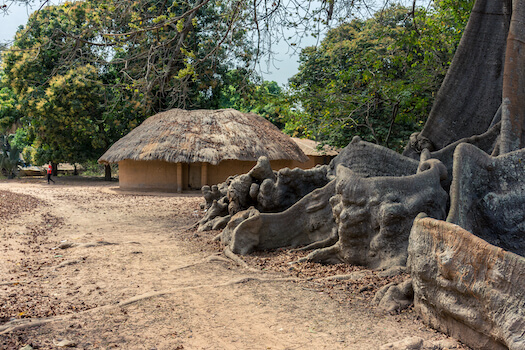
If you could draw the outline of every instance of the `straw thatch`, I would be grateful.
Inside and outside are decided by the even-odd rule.
[[[338,155],[338,151],[334,148],[327,145],[322,146],[324,147],[319,148],[319,143],[313,140],[307,139],[303,139],[292,137],[292,139],[301,149],[305,155],[310,156],[329,156],[333,157]]]
[[[266,156],[271,160],[283,159],[290,160],[297,160],[303,162],[308,160],[297,144],[292,141],[290,137],[280,132],[278,128],[263,118],[251,113],[242,113],[233,109],[215,110],[201,110],[189,111],[178,109],[173,109],[150,117],[127,135],[118,141],[99,159],[99,163],[114,163],[124,160],[161,160],[173,163],[184,163],[205,162],[215,165],[223,160],[232,159],[247,161],[257,160],[261,156]]]

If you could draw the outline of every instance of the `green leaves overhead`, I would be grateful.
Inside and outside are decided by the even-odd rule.
[[[243,112],[252,112],[264,117],[281,129],[283,128],[290,112],[290,101],[285,91],[279,87],[277,83],[265,81],[259,82],[246,81],[246,72],[238,70],[231,70],[225,76],[224,87],[220,92],[219,106],[222,108],[233,108]]]
[[[393,6],[375,14],[373,18],[366,20],[354,20],[331,30],[318,48],[311,47],[301,51],[299,72],[290,80],[292,92],[302,111],[287,123],[287,131],[326,142],[336,146],[345,146],[355,134],[369,141],[400,150],[410,134],[418,129],[426,118],[432,105],[434,92],[438,90],[459,41],[462,29],[466,23],[469,2],[462,2],[463,8],[453,10],[439,5],[430,10],[416,9],[415,13],[410,9],[399,6]]]
[[[183,2],[147,0],[125,2],[114,0],[88,0],[45,7],[31,16],[26,27],[18,31],[14,44],[2,56],[2,68],[5,74],[6,92],[15,95],[16,110],[26,116],[24,125],[37,150],[36,159],[41,162],[81,161],[87,159],[97,159],[108,146],[152,114],[174,107],[191,108],[205,108],[216,107],[226,80],[221,77],[230,69],[239,66],[246,68],[251,62],[251,44],[246,38],[244,18],[247,14],[241,2],[213,4],[206,0],[199,0]],[[8,107],[0,106],[0,112],[6,115]],[[244,69],[245,74],[250,75],[249,70]]]
[[[45,7],[31,16],[26,27],[19,30],[14,43],[2,56],[3,83],[1,87],[0,126],[4,129],[17,122],[24,127],[37,150],[36,159],[42,162],[78,161],[97,158],[108,146],[152,114],[175,107],[191,109],[232,107],[262,114],[289,133],[302,135],[339,146],[345,146],[354,135],[398,149],[409,134],[419,128],[426,116],[452,57],[470,10],[470,2],[466,0],[444,0],[428,10],[393,6],[366,20],[353,20],[329,31],[319,47],[302,50],[300,71],[291,80],[291,97],[274,83],[260,82],[253,78],[253,64],[264,52],[263,45],[272,46],[267,36],[284,28],[294,28],[299,35],[318,35],[321,22],[341,17],[344,2],[324,1],[319,9],[296,7],[297,3],[193,0],[182,1],[164,0],[86,0]],[[251,40],[252,35],[258,39],[256,46]]]

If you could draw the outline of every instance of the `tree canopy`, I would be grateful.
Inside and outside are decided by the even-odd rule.
[[[238,75],[251,73],[245,68],[250,60],[250,46],[238,17],[226,20],[232,13],[226,11],[226,4],[219,3],[205,7],[201,2],[180,4],[168,1],[135,2],[134,6],[118,8],[121,2],[92,0],[45,7],[31,16],[26,27],[19,30],[13,44],[2,56],[4,76],[2,93],[13,97],[0,108],[5,124],[17,117],[29,131],[29,137],[35,141],[37,162],[75,162],[97,158],[112,143],[136,126],[147,116],[172,107],[205,108],[219,107],[220,91],[231,83],[226,75],[229,70],[239,66]],[[236,31],[220,44],[216,43],[217,31]],[[234,54],[226,55],[228,45],[232,47]],[[234,11],[235,16],[242,16],[241,8]],[[15,115],[11,107],[16,105],[15,110],[25,116]]]
[[[295,99],[302,109],[287,125],[289,132],[301,134],[337,146],[345,146],[355,134],[366,140],[399,150],[412,132],[419,129],[427,117],[433,102],[434,94],[441,84],[459,41],[473,2],[464,1],[453,5],[440,1],[432,9],[408,8],[398,5],[390,7],[365,20],[353,20],[329,31],[319,47],[309,47],[301,52],[299,72],[291,79],[291,88]]]
[[[43,7],[31,16],[26,26],[19,30],[12,45],[2,56],[4,94],[12,97],[0,109],[1,121],[19,121],[38,150],[36,161],[78,161],[95,158],[112,143],[152,114],[175,107],[192,109],[230,107],[262,114],[290,134],[309,137],[336,146],[345,146],[354,135],[399,150],[410,134],[420,128],[430,109],[433,99],[454,54],[472,5],[473,0],[443,0],[425,8],[391,5],[376,13],[364,2],[348,1],[314,3],[293,1],[288,3],[195,0],[182,2],[153,0],[118,1],[114,0],[88,0]],[[289,93],[273,83],[260,80],[254,73],[254,64],[271,51],[276,34],[293,44],[305,35],[317,36],[327,24],[341,23],[327,33],[320,46],[307,48],[301,51],[299,72],[291,80]]]

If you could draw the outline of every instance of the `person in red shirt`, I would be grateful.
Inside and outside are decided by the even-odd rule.
[[[52,172],[52,166],[50,162],[47,168],[47,178],[48,184],[49,184],[51,180],[54,184],[56,182],[51,178]]]

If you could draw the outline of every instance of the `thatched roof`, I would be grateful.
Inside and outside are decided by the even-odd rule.
[[[338,151],[334,148],[327,145],[324,145],[322,148],[318,149],[319,143],[313,140],[307,139],[303,139],[292,137],[292,139],[301,149],[307,156],[334,156],[338,155]]]
[[[251,113],[242,113],[233,109],[215,110],[202,110],[188,111],[177,108],[151,116],[138,127],[112,145],[108,151],[99,159],[99,163],[114,163],[124,160],[160,160],[177,163],[207,162],[215,165],[223,160],[232,159],[247,161],[257,160],[261,156],[266,156],[271,160],[284,159],[297,160],[303,162],[308,160],[297,144],[266,119]]]

